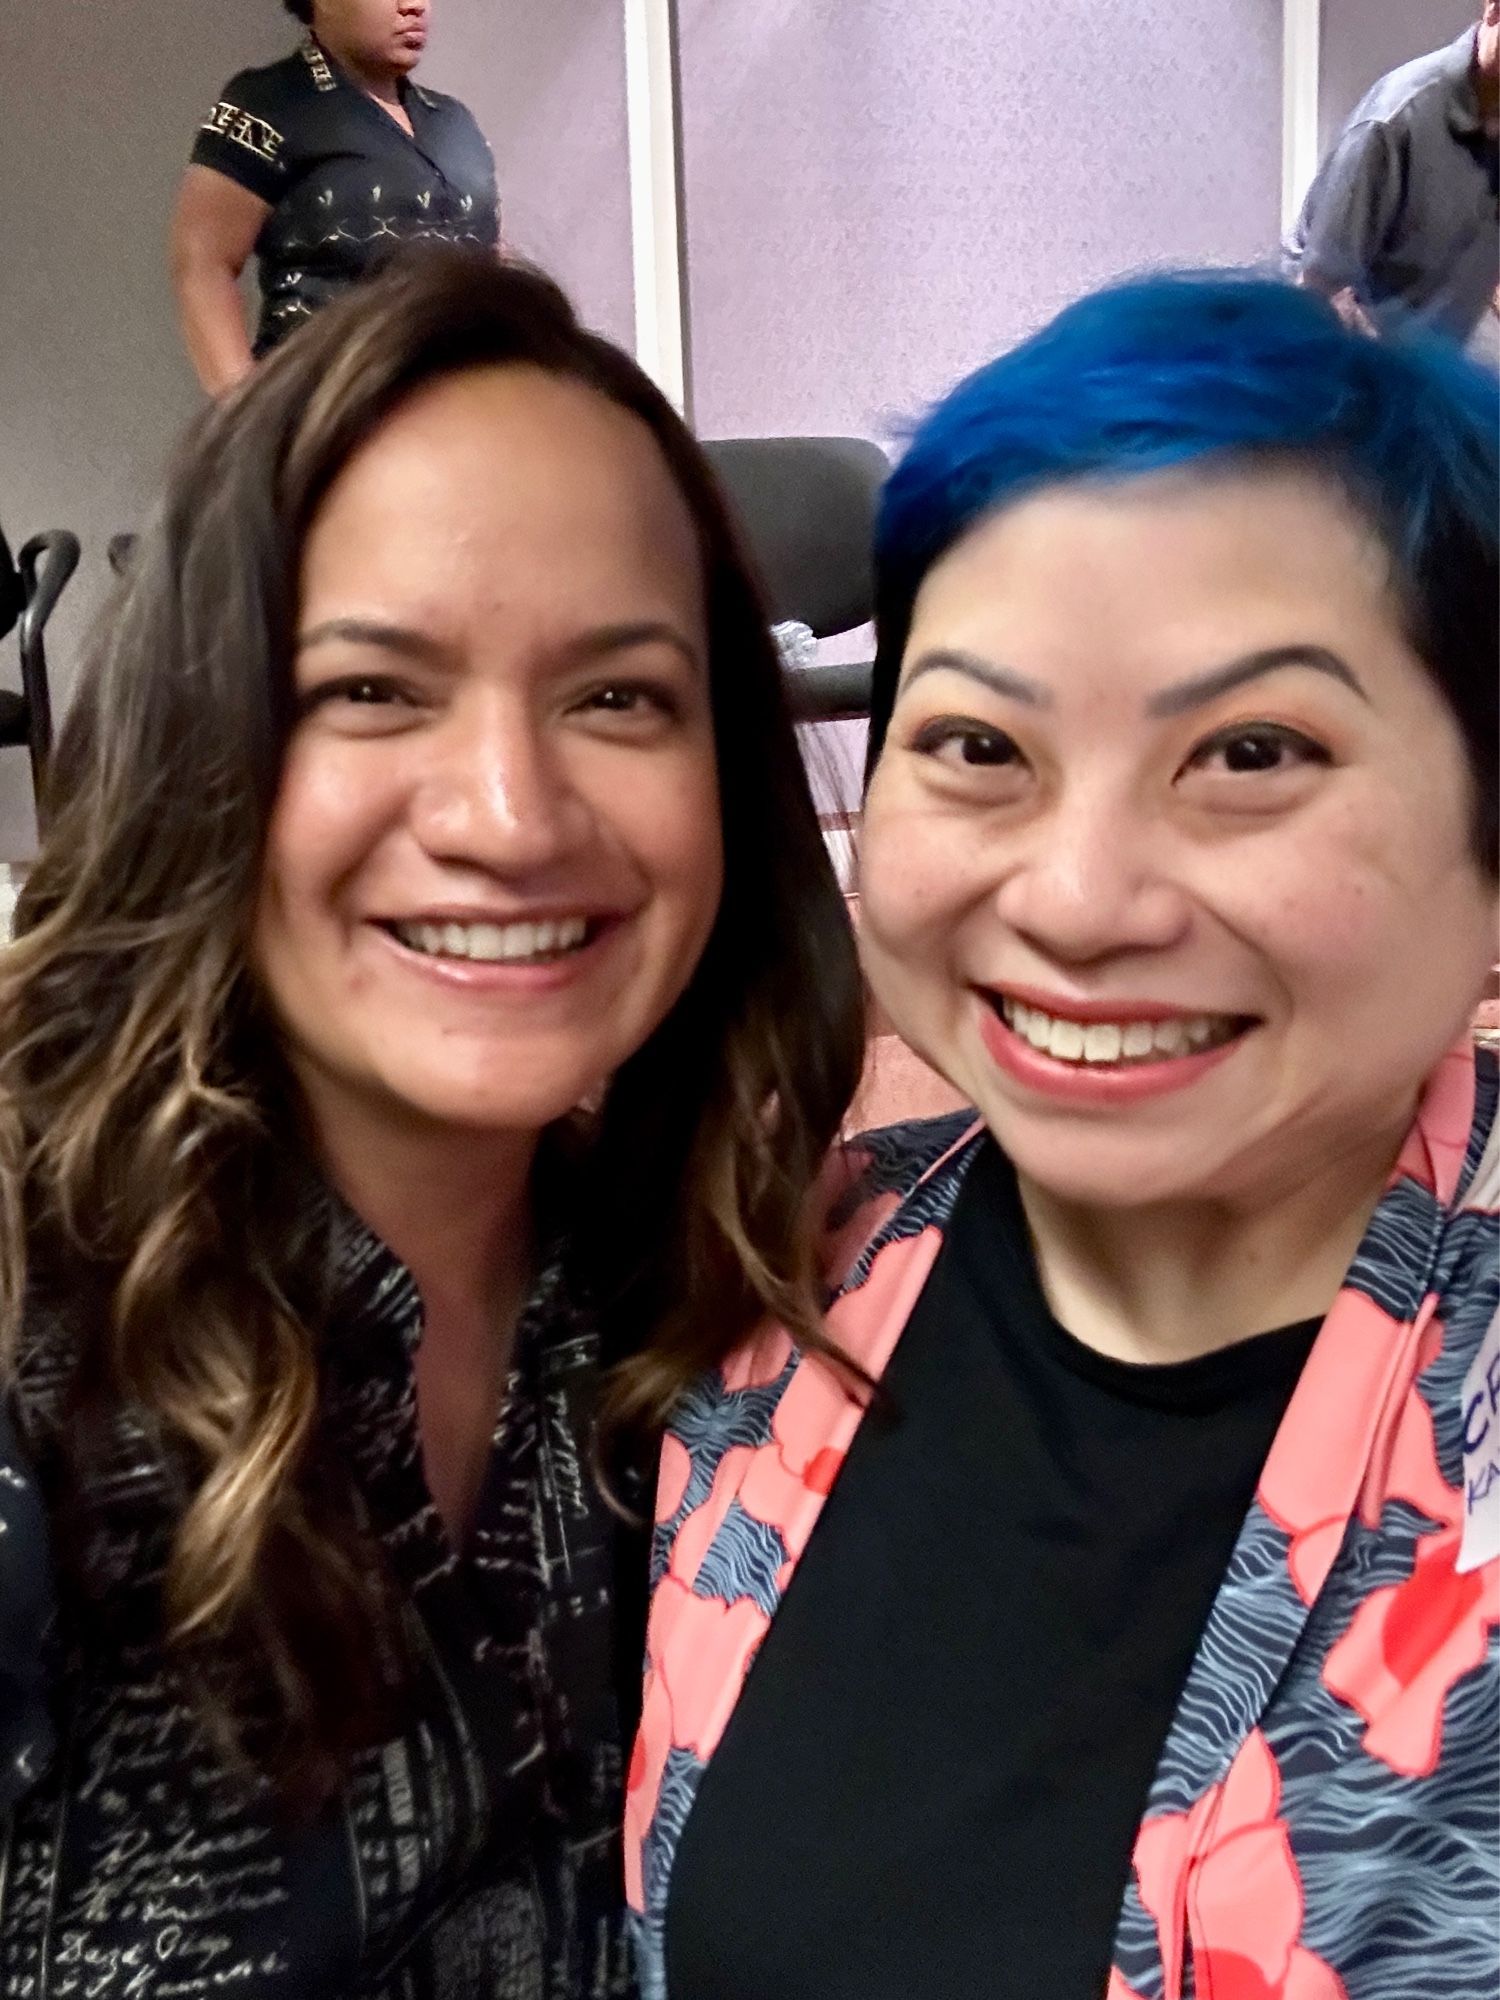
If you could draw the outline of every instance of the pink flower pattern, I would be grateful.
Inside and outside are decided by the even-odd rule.
[[[1106,2000],[1180,2000],[1188,1981],[1197,2000],[1361,2000],[1343,1966],[1362,1955],[1383,1903],[1369,1871],[1395,1868],[1387,1894],[1408,1893],[1411,1861],[1361,1854],[1358,1893],[1322,1908],[1312,1949],[1298,1842],[1303,1806],[1323,1786],[1318,1757],[1363,1757],[1392,1789],[1382,1810],[1411,1814],[1423,1850],[1450,1832],[1399,1791],[1442,1770],[1445,1801],[1459,1794],[1492,1820],[1492,1745],[1476,1741],[1472,1698],[1460,1740],[1447,1728],[1451,1698],[1475,1687],[1500,1622],[1500,1564],[1458,1574],[1461,1498],[1440,1467],[1453,1461],[1460,1412],[1455,1388],[1477,1338],[1474,1303],[1491,1283],[1500,1150],[1495,1134],[1463,1208],[1456,1200],[1476,1116],[1494,1120],[1495,1082],[1480,1106],[1473,1051],[1461,1050],[1436,1071],[1360,1257],[1381,1264],[1381,1285],[1345,1288],[1325,1322],[1265,1466],[1242,1544],[1251,1553],[1235,1582],[1242,1629],[1294,1647],[1337,1575],[1342,1606],[1295,1672],[1213,1656],[1214,1689],[1231,1697],[1180,1713],[1164,1751],[1157,1787],[1172,1809],[1150,1808],[1139,1832]],[[734,1357],[664,1444],[657,1512],[663,1543],[650,1628],[644,1716],[630,1775],[626,1863],[648,1995],[660,1996],[660,1923],[676,1834],[863,1417],[863,1401],[825,1363],[798,1355],[782,1329],[766,1328]],[[883,1157],[886,1178],[830,1239],[831,1268],[856,1270],[828,1315],[832,1337],[878,1379],[934,1263],[970,1139],[949,1139],[942,1150]],[[1423,1966],[1421,1990],[1457,2000],[1478,1996],[1470,1970],[1455,1972]],[[1247,1690],[1259,1689],[1237,1735],[1222,1744],[1204,1733],[1204,1713],[1238,1713]],[[1455,1234],[1453,1254],[1439,1253],[1450,1221],[1483,1217],[1488,1233]],[[1422,1301],[1408,1320],[1382,1309],[1374,1294]],[[1328,1751],[1330,1703],[1351,1725]],[[1451,1852],[1471,1855],[1482,1842],[1455,1832]],[[1360,1585],[1378,1548],[1380,1583]],[[735,1576],[733,1602],[715,1594],[724,1575]],[[1413,1224],[1413,1201],[1428,1204],[1428,1220]],[[670,1765],[672,1811],[660,1811]]]

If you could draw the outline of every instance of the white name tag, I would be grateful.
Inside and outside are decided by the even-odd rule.
[[[1458,1574],[1473,1571],[1500,1555],[1500,1313],[1496,1313],[1465,1378],[1463,1393],[1463,1448],[1464,1452],[1463,1521],[1460,1550],[1456,1566]]]

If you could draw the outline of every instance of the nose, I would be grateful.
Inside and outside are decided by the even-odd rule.
[[[506,878],[543,876],[576,858],[596,836],[594,810],[573,779],[567,759],[544,726],[521,702],[498,698],[483,705],[461,705],[432,740],[409,802],[409,825],[419,844],[436,860]]]
[[[1074,968],[1129,955],[1162,951],[1182,941],[1191,921],[1191,901],[1185,889],[1171,876],[1158,832],[1128,806],[1106,796],[1090,798],[1081,795],[1065,796],[1029,830],[1026,847],[1000,883],[996,906],[1003,922],[1049,960]]]

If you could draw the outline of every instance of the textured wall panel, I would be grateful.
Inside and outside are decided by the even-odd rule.
[[[1273,247],[1279,217],[1281,0],[770,0],[682,0],[687,197],[696,413],[706,434],[847,430],[881,436],[913,408],[1091,283],[1153,262],[1256,260]]]

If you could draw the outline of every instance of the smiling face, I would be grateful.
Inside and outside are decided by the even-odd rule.
[[[1112,488],[1055,488],[985,521],[931,570],[918,597],[889,734],[869,792],[862,845],[862,940],[874,992],[907,1039],[974,1101],[1024,1176],[1064,1199],[1113,1207],[1203,1199],[1255,1207],[1294,1181],[1397,1150],[1423,1078],[1468,1022],[1494,952],[1494,891],[1471,851],[1472,786],[1456,723],[1405,639],[1374,540],[1331,489],[1290,471],[1148,478]]]
[[[402,75],[415,68],[425,50],[430,14],[430,0],[316,0],[313,25],[315,33],[332,54],[362,73]]]
[[[534,1134],[590,1094],[649,1037],[689,982],[718,912],[722,861],[701,558],[688,511],[646,427],[588,388],[522,366],[471,371],[418,390],[344,467],[319,510],[303,551],[296,674],[298,708],[268,837],[253,958],[323,1135],[350,1112],[430,1127]]]

